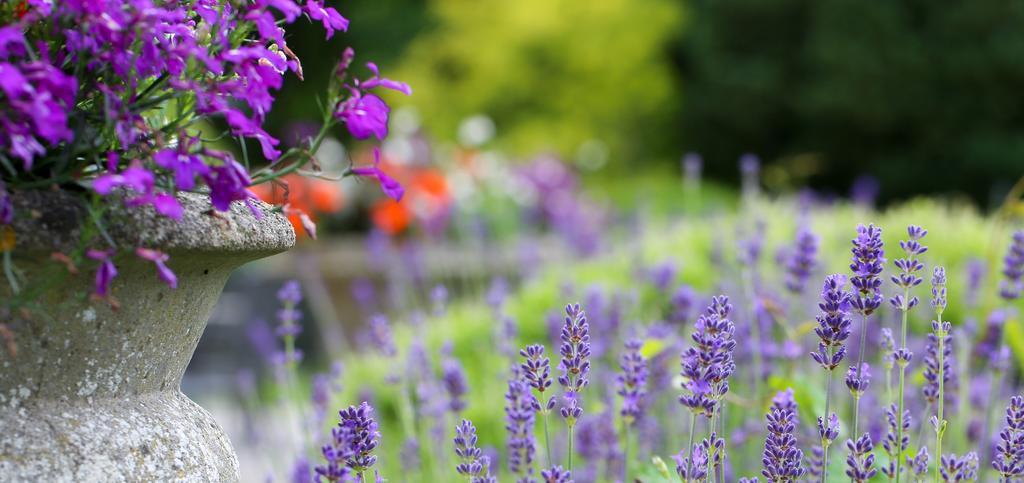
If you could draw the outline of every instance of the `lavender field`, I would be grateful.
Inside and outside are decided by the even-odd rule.
[[[1024,258],[1024,237],[1001,215],[985,217],[962,205],[923,199],[879,211],[863,204],[801,196],[766,196],[752,179],[741,200],[673,215],[657,214],[603,226],[588,257],[569,250],[521,273],[470,284],[452,301],[443,282],[391,273],[377,291],[355,286],[366,325],[356,334],[358,344],[312,376],[311,365],[294,363],[293,342],[311,336],[292,311],[302,288],[289,281],[278,294],[277,342],[258,390],[248,386],[245,407],[260,408],[248,416],[250,438],[241,467],[250,476],[345,478],[341,473],[400,481],[843,481],[1016,481],[1021,473],[1024,403],[1018,398],[1021,333],[1017,312]],[[401,242],[372,253],[414,272],[419,261],[401,256]],[[422,285],[425,297],[401,304],[388,295],[416,289]],[[699,187],[699,179],[679,188],[680,200]],[[287,453],[274,437],[289,441]],[[265,419],[267,413],[290,417]]]

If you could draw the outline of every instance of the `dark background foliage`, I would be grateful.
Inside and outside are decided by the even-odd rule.
[[[414,97],[395,101],[418,108],[426,131],[439,141],[453,141],[457,121],[481,112],[495,119],[499,133],[493,146],[524,157],[539,151],[555,151],[571,160],[583,139],[598,138],[609,148],[608,177],[643,169],[677,169],[679,156],[687,150],[703,154],[708,176],[735,184],[738,179],[736,160],[745,151],[762,155],[768,188],[810,187],[845,195],[855,177],[866,174],[879,178],[883,202],[925,193],[966,195],[983,207],[992,207],[1024,172],[1024,28],[1024,4],[1012,0],[864,2],[852,0],[696,0],[682,3],[648,0],[591,10],[569,2],[542,12],[529,0],[516,7],[468,6],[456,0],[352,0],[338,6],[352,21],[352,29],[323,46],[318,28],[292,28],[289,43],[304,60],[306,83],[288,82],[270,124],[278,134],[296,119],[316,119],[316,102],[310,96],[325,83],[343,46],[354,46],[358,64],[375,59],[387,73],[413,83]],[[563,16],[564,33],[526,28],[515,8],[528,15]],[[617,88],[595,76],[594,65],[609,72],[628,64],[637,83]],[[613,28],[618,39],[595,64],[574,60],[594,57],[588,47]],[[652,35],[647,16],[673,16]],[[639,55],[646,59],[632,63],[620,59]],[[459,77],[443,67],[459,66]]]
[[[985,206],[1024,173],[1024,50],[1024,3],[1003,0],[939,2],[917,1],[884,2],[789,0],[741,0],[725,2],[702,0],[691,2],[692,20],[677,57],[685,95],[682,112],[682,144],[715,159],[734,159],[746,150],[756,152],[775,163],[806,168],[803,173],[813,185],[844,189],[857,174],[868,173],[881,179],[884,198],[901,198],[920,193],[964,192]],[[734,165],[715,164],[709,167],[718,177],[735,172]]]

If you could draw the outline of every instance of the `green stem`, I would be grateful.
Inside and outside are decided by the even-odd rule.
[[[824,427],[827,428],[829,423],[830,413],[831,385],[832,383],[833,369],[829,369],[827,374],[826,391],[825,412],[823,420]],[[822,467],[821,483],[827,483],[828,467],[828,458],[830,443],[827,439],[821,437],[821,442],[823,454]],[[832,349],[830,346],[827,350],[830,360],[832,355]]]
[[[548,418],[548,414],[549,412],[546,408],[541,411],[542,415],[543,425],[544,429],[545,445],[548,463],[548,467],[553,466],[553,462],[551,454],[551,447],[549,431]]]
[[[942,313],[940,309],[937,313],[937,323],[939,328],[937,356],[938,358],[938,403],[936,437],[936,453],[935,457],[937,462],[941,462],[942,452],[942,441],[946,425],[944,418],[944,342],[946,335],[942,320]],[[934,475],[935,483],[939,483],[940,479],[940,473],[939,468],[940,464],[936,464]]]
[[[623,430],[624,438],[623,444],[624,472],[624,481],[629,482],[630,456],[631,441],[630,432],[630,425],[628,421],[624,421],[624,426]]]
[[[707,458],[706,482],[711,482],[714,471],[713,461],[714,447],[712,439],[714,433],[715,423],[715,416],[718,410],[714,410],[708,426],[708,442],[709,444]]]
[[[570,478],[572,477],[573,471],[573,435],[575,422],[570,419],[571,422],[568,425],[568,462],[567,467]]]
[[[866,312],[862,312],[862,320],[861,331],[859,340],[858,359],[856,373],[859,380],[862,375],[862,370],[866,345],[866,330],[868,322],[868,315]],[[854,415],[853,422],[853,430],[850,437],[854,440],[858,437],[859,421],[859,407],[860,397],[855,395]]]
[[[691,411],[691,422],[687,447],[685,449],[687,454],[686,477],[684,480],[681,476],[681,480],[685,483],[689,478],[691,468],[693,453],[693,446],[695,431],[696,420],[697,416],[696,412]]]
[[[905,377],[906,368],[908,361],[898,360],[897,364],[899,368],[898,397],[897,430],[897,441],[895,450],[896,460],[896,470],[895,479],[896,483],[900,483],[901,472],[904,430],[903,429]],[[906,347],[908,318],[909,306],[908,308],[909,286],[903,290],[901,325],[901,343],[900,348],[905,351]],[[941,454],[936,456],[941,458]]]

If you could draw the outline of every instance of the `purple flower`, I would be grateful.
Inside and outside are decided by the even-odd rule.
[[[786,262],[786,287],[790,292],[798,294],[803,293],[807,280],[816,266],[817,252],[819,241],[818,237],[806,227],[802,227],[797,233],[795,244]]]
[[[448,301],[449,296],[447,288],[442,284],[437,284],[431,291],[431,299],[434,309],[434,315],[439,317],[444,315]]]
[[[768,433],[765,442],[762,461],[764,466],[761,472],[768,482],[778,483],[795,481],[803,475],[805,470],[802,466],[803,454],[799,448],[794,433],[797,423],[797,407],[791,388],[776,394],[766,417]]]
[[[462,366],[457,359],[449,357],[444,360],[442,367],[443,375],[442,380],[449,399],[449,410],[455,413],[461,412],[467,406],[464,397],[468,391],[468,387],[465,374]]]
[[[393,357],[398,353],[388,319],[384,314],[376,314],[371,316],[368,323],[369,327],[369,335],[374,347],[385,357]]]
[[[974,452],[969,452],[961,458],[954,454],[942,455],[939,462],[939,473],[944,483],[949,483],[972,482],[977,481],[979,464],[978,455]]]
[[[859,371],[855,367],[851,365],[848,370],[845,381],[848,388],[855,398],[859,399],[868,388],[870,381],[870,365],[864,362],[861,366]]]
[[[991,466],[1001,475],[1004,481],[1012,481],[1024,475],[1024,396],[1013,396],[1006,412],[1006,425],[999,435],[999,441],[996,446],[995,453]]]
[[[275,335],[281,338],[284,342],[284,351],[278,355],[282,364],[291,367],[302,360],[302,351],[295,348],[295,339],[302,331],[302,327],[299,323],[303,315],[296,306],[302,299],[301,287],[297,281],[289,280],[278,290],[277,297],[283,306],[277,313],[277,317],[279,324],[275,329]]]
[[[1000,288],[1000,296],[1006,300],[1015,300],[1020,296],[1022,289],[1022,277],[1024,277],[1024,231],[1017,231],[1013,234],[1011,243],[1004,258],[1004,266],[1002,272],[1005,278],[1001,281]]]
[[[13,223],[14,210],[10,194],[6,189],[6,186],[2,180],[0,180],[0,225],[7,225]]]
[[[702,157],[696,153],[691,152],[685,154],[682,159],[682,166],[685,179],[689,181],[696,182],[700,181],[703,162]]]
[[[909,432],[911,424],[911,418],[909,410],[904,410],[902,418],[897,418],[898,409],[896,404],[891,404],[886,410],[887,430],[885,438],[882,444],[886,452],[889,456],[889,460],[888,464],[882,467],[882,472],[891,479],[896,478],[897,466],[897,460],[909,446]],[[902,430],[899,429],[902,424]]]
[[[377,459],[373,452],[379,444],[380,435],[377,424],[372,415],[373,409],[366,401],[359,406],[350,406],[346,409],[339,411],[340,422],[332,431],[332,443],[322,447],[322,454],[328,464],[314,468],[317,474],[331,481],[345,481],[354,472],[360,475],[375,464]]]
[[[355,175],[368,177],[377,179],[385,195],[397,201],[401,199],[404,194],[404,188],[396,181],[379,168],[380,160],[380,149],[375,147],[373,152],[374,154],[374,164],[370,167],[356,167],[350,168],[351,174]]]
[[[642,340],[632,339],[625,343],[626,350],[620,358],[620,365],[622,372],[616,377],[618,388],[617,392],[623,399],[622,407],[620,413],[626,425],[631,425],[642,416],[645,403],[644,399],[646,394],[645,388],[647,376],[647,361],[641,354]]]
[[[556,466],[541,471],[542,479],[544,483],[573,483],[573,480],[569,471],[564,470],[561,466],[556,465]]]
[[[203,175],[205,181],[210,190],[210,197],[211,203],[218,211],[229,211],[232,201],[245,201],[248,205],[255,196],[246,189],[252,183],[244,167],[232,159],[225,158],[222,165],[212,167],[208,172]],[[261,213],[250,205],[252,211],[258,218]]]
[[[846,445],[849,452],[847,459],[847,469],[845,473],[851,480],[857,483],[865,483],[876,475],[877,471],[874,467],[873,443],[869,434],[865,432],[857,441],[847,440]]]
[[[826,278],[822,290],[822,300],[819,304],[821,314],[815,317],[819,325],[814,329],[820,340],[818,352],[812,352],[811,357],[828,372],[835,369],[843,359],[846,353],[845,341],[849,338],[851,322],[849,314],[850,304],[850,294],[844,290],[846,277],[837,273]]]
[[[155,192],[154,187],[155,179],[153,173],[142,166],[141,162],[135,161],[130,167],[118,174],[108,174],[97,178],[93,184],[93,190],[102,195],[109,195],[116,187],[124,187],[139,194],[125,199],[125,205],[130,206],[138,206],[146,204],[152,205],[158,214],[178,220],[182,217],[183,210],[175,197],[171,194]]]
[[[874,312],[881,304],[882,298],[880,289],[882,282],[879,277],[882,271],[885,260],[881,235],[881,229],[872,225],[866,226],[860,224],[857,228],[858,236],[852,241],[853,245],[852,251],[853,256],[850,268],[853,273],[851,283],[855,291],[852,303],[856,311],[866,316]]]
[[[388,135],[388,120],[390,108],[381,98],[373,94],[365,94],[363,95],[356,95],[349,101],[341,105],[335,116],[345,122],[346,126],[354,138],[362,140],[373,136],[382,141]]]
[[[99,262],[95,277],[95,294],[101,297],[107,297],[110,293],[110,287],[112,280],[119,274],[111,259],[112,251],[104,251],[93,249],[89,249],[86,253],[87,257]]]
[[[326,38],[330,39],[336,31],[347,31],[349,24],[349,20],[340,15],[336,9],[324,6],[323,0],[306,0],[304,11],[308,14],[311,19],[320,21],[326,32]],[[277,2],[287,4],[291,2]]]
[[[173,172],[176,188],[180,190],[192,190],[195,186],[196,177],[206,175],[210,169],[198,154],[189,152],[191,146],[199,142],[199,140],[182,134],[177,148],[165,148],[158,151],[152,156],[156,165]]]
[[[933,332],[928,335],[924,359],[925,365],[924,376],[925,380],[922,390],[926,400],[930,403],[936,403],[939,393],[939,374],[940,370],[938,349],[939,345],[939,338],[942,337],[942,364],[941,368],[943,385],[948,388],[953,376],[952,364],[953,358],[953,340],[951,335],[952,327],[950,322],[944,322],[932,321]],[[950,393],[944,396],[950,398]]]
[[[899,258],[894,261],[895,266],[899,269],[900,273],[891,277],[891,281],[906,292],[920,284],[924,280],[916,273],[925,267],[917,258],[927,251],[927,247],[921,244],[920,240],[927,235],[927,230],[911,224],[907,230],[909,239],[900,242],[900,246],[906,254],[905,258]],[[915,295],[908,300],[904,299],[905,295],[899,294],[890,299],[890,305],[899,310],[908,311],[917,305],[918,299]]]
[[[408,84],[381,77],[377,65],[371,61],[366,64],[367,69],[371,71],[373,77],[360,82],[359,87],[364,90],[368,90],[380,87],[396,91],[404,94],[408,96],[412,94],[412,90]]]
[[[927,476],[929,465],[929,454],[926,446],[921,446],[918,450],[917,454],[912,458],[908,456],[906,458],[907,463],[914,475],[916,481],[923,481]]]
[[[701,443],[693,445],[691,456],[686,456],[686,449],[673,457],[676,463],[676,472],[684,483],[697,482],[703,482],[707,476],[708,456],[705,445]]]
[[[177,276],[166,266],[165,262],[169,259],[169,255],[158,250],[143,248],[136,248],[136,255],[152,262],[156,265],[158,276],[162,280],[172,289],[177,287]]]
[[[829,446],[839,436],[840,427],[837,415],[833,412],[829,414],[827,421],[822,417],[818,417],[817,422],[817,428],[820,439],[826,443],[824,446]]]
[[[536,449],[536,444],[533,434],[533,430],[535,422],[535,411],[529,384],[521,374],[519,368],[513,367],[512,376],[508,382],[508,389],[505,395],[505,404],[507,440],[508,470],[518,476],[529,477],[533,471],[533,460]]]
[[[561,341],[560,350],[561,359],[558,367],[562,374],[557,379],[564,390],[568,405],[562,408],[561,413],[563,418],[575,420],[582,414],[578,392],[589,383],[588,376],[590,368],[590,345],[589,326],[584,312],[577,303],[565,306],[566,318],[560,336]]]
[[[471,483],[485,483],[493,481],[489,468],[489,458],[483,455],[482,450],[477,445],[476,429],[469,420],[463,419],[460,424],[456,426],[456,432],[454,440],[455,453],[459,460],[456,469],[457,473],[468,477]]]
[[[528,383],[539,395],[533,399],[534,410],[544,412],[551,410],[555,404],[554,396],[544,403],[544,392],[552,385],[552,381],[550,377],[550,359],[544,356],[544,347],[541,345],[530,345],[525,348],[520,350],[520,355],[526,359],[520,366],[523,372],[523,376]]]
[[[695,323],[695,330],[691,337],[693,345],[685,350],[681,357],[681,374],[684,380],[681,387],[689,393],[680,396],[680,402],[695,413],[704,415],[710,419],[714,414],[716,408],[729,389],[728,379],[735,369],[733,354],[736,343],[734,339],[735,327],[728,317],[732,308],[726,296],[715,296],[712,300],[711,304]]]
[[[939,315],[945,310],[947,303],[946,275],[944,267],[936,266],[933,271],[933,275],[931,280],[932,288],[932,299],[931,304]]]
[[[891,329],[887,328],[881,328],[881,339],[882,337],[881,345],[883,356],[883,363],[887,375],[894,366],[895,360],[895,353],[896,349],[895,342]]]
[[[675,324],[684,325],[688,322],[691,316],[691,312],[696,302],[696,295],[693,289],[687,286],[682,286],[675,291],[670,300],[670,309],[667,317],[667,321]]]

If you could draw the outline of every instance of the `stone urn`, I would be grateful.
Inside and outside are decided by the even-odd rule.
[[[72,275],[50,255],[58,250],[68,253],[77,246],[90,215],[80,197],[63,191],[18,192],[13,200],[18,217],[12,226],[17,240],[12,265],[29,279],[50,284],[33,295],[30,308],[0,315],[12,339],[0,344],[0,482],[185,481],[221,482],[238,480],[238,462],[228,438],[210,414],[180,392],[181,379],[230,272],[245,263],[286,250],[294,244],[295,235],[288,221],[265,204],[254,203],[263,215],[258,219],[245,204],[236,202],[229,212],[212,211],[207,195],[182,193],[178,197],[185,210],[181,222],[156,216],[151,209],[127,209],[114,200],[102,216],[106,234],[121,249],[115,261],[119,272],[111,288],[121,307],[115,310],[106,301],[90,300],[94,279],[91,270]],[[178,277],[178,288],[172,289],[158,278],[153,264],[132,254],[137,246],[159,249],[170,255],[168,264]],[[0,275],[0,301],[13,296],[9,283]]]

